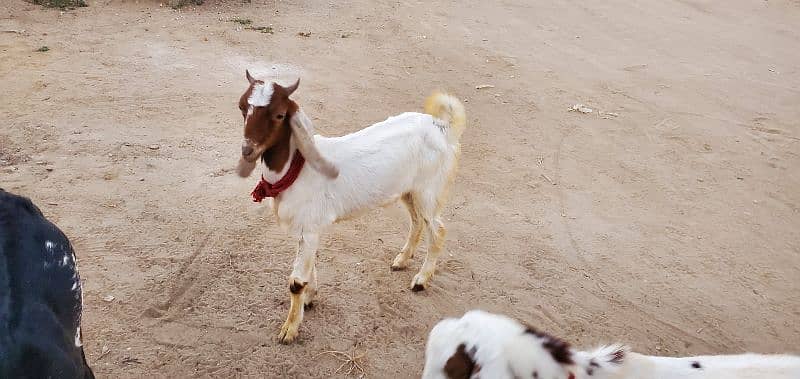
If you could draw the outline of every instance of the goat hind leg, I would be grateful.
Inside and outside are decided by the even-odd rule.
[[[412,291],[416,292],[424,290],[429,284],[430,280],[434,275],[438,258],[443,249],[446,235],[446,228],[438,216],[431,218],[426,218],[425,222],[428,244],[428,250],[423,264],[420,270],[414,277],[411,284]]]
[[[399,254],[395,257],[390,269],[394,271],[402,270],[407,268],[410,260],[413,256],[419,244],[423,227],[423,222],[420,211],[418,208],[418,202],[415,201],[415,197],[410,193],[406,193],[400,198],[410,214],[410,228],[406,243]]]
[[[299,332],[299,326],[302,321],[304,309],[306,287],[312,279],[319,240],[318,234],[304,233],[299,241],[297,254],[293,266],[293,270],[289,279],[290,301],[290,308],[286,320],[282,326],[278,338],[280,342],[286,344],[291,343],[295,340]]]
[[[316,263],[314,263],[312,270],[311,279],[310,281],[304,290],[304,309],[313,309],[314,305],[313,301],[316,296],[318,292],[318,288],[317,273]]]

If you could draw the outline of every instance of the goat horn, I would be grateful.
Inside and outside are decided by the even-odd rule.
[[[296,82],[293,84],[285,88],[287,92],[287,96],[289,96],[295,92],[299,86],[300,78],[298,78]]]
[[[339,171],[336,166],[321,155],[314,142],[313,135],[313,126],[310,120],[300,108],[290,118],[291,129],[298,148],[308,162],[315,170],[332,179],[338,177]]]

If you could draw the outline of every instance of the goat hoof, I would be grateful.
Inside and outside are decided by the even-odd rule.
[[[417,283],[418,284],[414,284],[411,289],[413,293],[414,292],[419,292],[425,290],[425,286],[421,284]]]
[[[285,324],[281,328],[280,332],[278,337],[279,343],[286,345],[294,342],[299,334],[297,326],[293,326]]]
[[[305,310],[314,308],[314,300],[316,299],[317,291],[315,288],[311,287],[307,288],[306,288],[303,294],[304,308]]]
[[[403,253],[399,253],[394,259],[391,265],[391,270],[394,271],[398,271],[405,270],[409,265],[410,257],[406,257]]]

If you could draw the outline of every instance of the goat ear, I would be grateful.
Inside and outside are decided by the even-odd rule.
[[[287,96],[291,96],[294,91],[298,88],[300,80],[300,78],[298,78],[296,82],[288,87],[284,87],[287,92]]]
[[[310,119],[305,115],[301,109],[294,105],[295,111],[290,114],[289,124],[298,149],[302,153],[306,160],[315,170],[332,179],[338,177],[339,171],[335,165],[322,156],[315,144],[313,134],[313,126]]]
[[[250,84],[252,85],[255,81],[255,80],[251,75],[249,72],[249,70],[246,70],[246,77]]]

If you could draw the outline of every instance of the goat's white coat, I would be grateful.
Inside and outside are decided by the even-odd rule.
[[[437,323],[431,331],[427,343],[423,379],[449,379],[442,370],[459,345],[464,344],[468,351],[474,348],[474,354],[471,358],[480,364],[480,373],[482,377],[502,379],[507,378],[515,378],[514,374],[522,370],[513,366],[513,358],[521,351],[516,351],[510,341],[528,338],[524,333],[525,327],[516,321],[505,316],[491,314],[477,309],[466,313],[461,319],[450,318]],[[541,361],[537,372],[540,379],[551,378],[547,370],[548,366],[550,373],[562,371],[559,365],[551,359]],[[538,344],[526,344],[525,349],[537,355],[550,355]],[[524,370],[524,376],[517,374],[518,378],[527,378],[533,373]]]
[[[248,104],[251,106],[268,106],[271,98],[274,91],[274,83],[270,82],[264,83],[258,83],[254,84],[251,93],[250,97],[248,99]]]
[[[420,196],[419,201],[430,204],[435,204],[456,162],[459,145],[450,143],[448,137],[429,114],[408,112],[393,117],[351,134],[339,137],[325,137],[318,135],[314,137],[317,150],[340,169],[339,177],[333,180],[308,167],[303,169],[294,184],[273,200],[273,207],[280,223],[294,236],[298,237],[304,232],[317,232],[338,220],[355,216],[360,212],[390,203],[405,193],[412,192]],[[263,164],[264,178],[271,182],[279,180],[289,168],[287,163],[280,173],[271,171]]]
[[[258,83],[254,84],[250,96],[247,101],[248,102],[248,106],[245,118],[245,125],[248,119],[254,114],[254,107],[258,106],[261,107],[265,107],[269,105],[274,89],[274,85],[271,81],[266,83]]]
[[[474,348],[474,354],[471,358],[480,365],[480,377],[506,379],[516,378],[530,378],[534,370],[529,367],[536,367],[539,379],[556,379],[563,369],[542,346],[541,342],[530,340],[536,337],[523,333],[527,327],[508,317],[479,310],[466,312],[460,319],[451,318],[442,320],[434,326],[429,335],[426,348],[423,379],[448,379],[443,370],[444,366],[460,345],[464,344],[468,351]],[[527,352],[530,352],[530,356],[547,358],[530,361],[519,358]]]
[[[621,345],[608,345],[592,351],[572,351],[573,365],[563,365],[555,361],[543,345],[546,338],[523,332],[526,328],[520,323],[507,317],[482,311],[469,311],[462,318],[441,320],[430,332],[426,347],[423,379],[447,379],[442,369],[461,343],[465,345],[467,351],[474,349],[473,360],[481,366],[476,376],[501,379],[510,378],[532,378],[532,373],[537,372],[538,379],[568,379],[571,372],[576,379],[800,379],[800,357],[791,355],[772,355],[750,354],[684,357],[678,358],[651,356],[630,352],[628,347]],[[620,350],[626,352],[620,363],[615,363],[612,357]],[[692,367],[695,362],[700,368]]]
[[[80,347],[82,346],[82,342],[80,337],[81,335],[81,331],[80,326],[78,326],[76,332],[75,339],[74,343],[76,347]]]
[[[584,372],[576,371],[576,379],[633,379],[638,378],[661,379],[800,379],[800,357],[789,355],[767,355],[750,353],[733,355],[720,355],[685,357],[669,357],[651,356],[630,352],[626,356],[622,364],[616,365],[601,360],[604,356],[602,349],[592,352],[576,352],[576,357],[579,362],[588,362],[586,358],[593,357],[602,366],[594,370],[593,375],[589,376]],[[691,367],[695,363],[699,364],[699,368]]]

